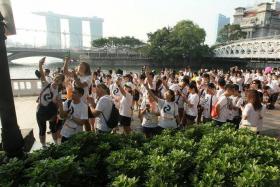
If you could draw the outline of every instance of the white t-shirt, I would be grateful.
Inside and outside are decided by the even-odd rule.
[[[158,106],[160,113],[160,115],[159,126],[163,128],[177,128],[176,118],[174,117],[178,116],[178,107],[176,103],[174,102],[168,102],[162,99],[158,99]]]
[[[120,109],[120,100],[122,96],[122,95],[118,86],[114,83],[111,85],[109,86],[111,87],[109,87],[111,95],[113,99],[114,103],[118,109],[119,107]]]
[[[218,100],[217,104],[220,106],[220,112],[219,116],[214,120],[216,120],[220,122],[225,122],[230,118],[231,112],[230,107],[231,103],[231,99],[230,98],[225,96],[226,95],[223,95],[219,97]]]
[[[241,107],[244,102],[245,101],[241,98],[243,97],[231,96],[233,106],[236,107],[241,108]],[[239,110],[232,110],[231,113],[231,117],[230,121],[231,120],[235,117],[240,115],[239,112]]]
[[[276,93],[280,92],[279,82],[276,80],[272,80],[270,84],[269,85],[272,91],[272,93]]]
[[[109,95],[105,95],[99,99],[97,103],[96,110],[102,112],[103,114],[104,115],[100,114],[97,118],[96,116],[96,128],[99,130],[108,132],[112,130],[107,126],[106,122],[109,120],[111,114],[113,103],[112,99]],[[104,116],[106,119],[107,120],[105,122]]]
[[[48,75],[48,76],[45,77],[47,82],[49,83],[53,82],[53,81],[52,77]]]
[[[121,116],[123,116],[131,118],[133,113],[132,108],[133,98],[131,94],[130,93],[126,93],[126,96],[122,96],[120,103],[120,111],[119,111]]]
[[[158,112],[158,108],[155,109],[155,112],[152,109],[150,106],[150,112],[146,111],[144,115],[143,116],[142,126],[144,127],[153,128],[157,127],[158,123],[158,115],[157,117],[156,113],[155,113],[156,112]],[[146,106],[149,102],[145,100],[143,100],[140,107],[140,110],[142,110],[146,109]],[[155,106],[157,107],[157,105]]]
[[[250,73],[246,73],[245,75],[245,79],[244,83],[246,84],[250,84],[252,81],[252,75]]]
[[[63,110],[66,112],[68,112],[68,115],[71,115],[76,118],[83,120],[87,120],[88,118],[88,106],[83,102],[82,101],[78,104],[74,104],[73,101],[71,103],[68,109],[68,102],[70,101],[65,101],[63,104]],[[82,132],[83,130],[83,126],[76,124],[73,120],[67,119],[65,122],[61,131],[61,135],[67,138],[79,132]]]
[[[87,83],[87,86],[83,88],[84,90],[84,94],[82,98],[82,101],[85,103],[87,103],[87,98],[89,95],[89,88],[91,87],[91,83],[92,79],[90,74],[89,76],[78,76],[78,78],[82,84],[85,83]],[[74,81],[74,85],[75,87],[75,83]]]
[[[197,116],[198,114],[198,109],[197,107],[199,103],[199,95],[196,93],[192,94],[194,93],[190,93],[187,100],[189,101],[187,102],[191,102],[189,103],[193,105],[191,108],[189,105],[185,104],[185,106],[186,114],[192,116]]]
[[[179,100],[178,101],[178,108],[182,108],[180,109],[184,108],[184,101],[182,96],[178,96],[180,97],[176,100],[175,101]],[[182,94],[187,95],[188,93],[188,87],[187,86],[185,87],[184,88],[180,90]]]
[[[216,94],[217,98],[218,98],[226,91],[223,89],[219,89]]]
[[[39,101],[42,106],[48,106],[48,104],[52,102],[56,103],[56,99],[59,93],[58,92],[58,88],[55,88],[47,82],[42,82],[42,86],[41,93],[39,97]]]
[[[213,96],[209,94],[206,94],[203,101],[201,105],[203,108],[204,109],[202,114],[203,116],[203,117],[207,118],[211,118],[211,116],[210,112],[212,107],[216,104],[217,100],[217,99],[216,95],[213,95]],[[210,106],[211,102],[211,97],[212,99],[212,106]]]
[[[250,124],[255,127],[257,127],[258,132],[259,131],[262,130],[263,122],[263,117],[264,109],[264,105],[259,111],[255,111],[255,110],[252,104],[251,103],[247,103],[243,111],[242,112],[242,118],[244,119],[245,116],[247,116],[247,119]]]

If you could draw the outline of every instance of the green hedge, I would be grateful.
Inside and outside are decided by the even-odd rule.
[[[4,155],[0,153],[0,186],[65,186],[69,187],[74,186],[173,186],[273,186],[279,186],[280,182],[280,144],[277,140],[268,137],[255,135],[245,130],[236,131],[229,125],[218,129],[210,124],[199,125],[183,131],[166,131],[150,140],[146,140],[142,134],[134,134],[127,136],[113,134],[111,135],[96,135],[93,133],[82,133],[75,136],[66,143],[59,146],[51,145],[46,149],[37,151],[32,153],[24,160],[11,159],[8,163],[4,163]]]

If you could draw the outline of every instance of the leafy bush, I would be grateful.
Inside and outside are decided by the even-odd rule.
[[[196,126],[181,131],[167,130],[152,139],[145,139],[142,134],[132,134],[127,136],[114,134],[105,135],[86,132],[75,135],[67,142],[59,146],[51,145],[46,149],[33,152],[24,160],[11,159],[8,163],[4,162],[5,155],[1,154],[0,173],[0,186],[32,186],[36,187],[55,186],[126,186],[132,187],[137,186],[272,186],[280,186],[280,143],[275,139],[264,136],[255,135],[245,129],[237,131],[229,124],[218,129],[210,123]]]

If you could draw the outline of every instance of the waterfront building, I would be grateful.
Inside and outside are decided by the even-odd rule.
[[[235,11],[233,24],[239,24],[242,30],[243,31],[247,33],[246,39],[247,38],[253,38],[270,36],[279,35],[280,33],[280,4],[276,0],[272,0],[271,2],[272,3],[268,2],[261,3],[254,7],[247,8],[241,7],[236,8]]]

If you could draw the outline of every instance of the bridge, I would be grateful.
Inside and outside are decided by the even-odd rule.
[[[36,48],[24,48],[12,47],[8,47],[7,49],[9,62],[10,62],[17,59],[28,57],[41,56],[45,56],[58,58],[63,59],[65,56],[70,54],[70,58],[77,60],[108,60],[112,59],[117,60],[148,60],[150,59],[141,53],[138,53],[133,51],[129,51],[124,49],[98,49],[94,50],[88,49],[58,49]]]
[[[214,49],[214,56],[217,58],[231,58],[244,59],[273,60],[280,60],[280,37],[278,34],[277,36],[273,36],[262,38],[258,38],[241,40],[233,41],[223,44],[217,45]]]

